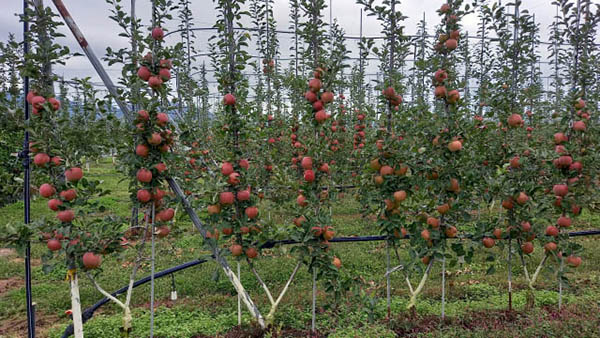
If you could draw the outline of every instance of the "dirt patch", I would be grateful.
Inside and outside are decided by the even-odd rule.
[[[542,308],[541,317],[539,313],[534,317],[529,315],[525,312],[504,310],[471,312],[460,317],[456,317],[446,318],[443,322],[439,316],[432,315],[422,316],[412,314],[407,316],[406,314],[395,318],[392,324],[393,329],[398,336],[416,336],[427,333],[438,332],[441,326],[460,328],[471,331],[502,331],[511,328],[525,328],[534,326],[538,322],[542,321],[546,322],[559,321],[566,319],[577,319],[581,321],[594,320],[592,316],[584,312],[578,311],[576,307],[566,307],[560,312],[553,306],[547,306]]]
[[[14,249],[10,248],[0,248],[0,257],[5,257],[9,256],[16,255],[16,251]]]
[[[225,338],[261,338],[266,336],[270,336],[275,338],[282,337],[280,338],[289,337],[298,337],[323,338],[327,336],[319,332],[312,332],[309,330],[301,330],[289,328],[278,330],[272,327],[264,330],[257,326],[249,326],[244,325],[240,326],[235,326],[222,336]],[[203,335],[197,335],[193,338],[204,338],[209,336]]]
[[[31,266],[38,266],[42,264],[41,259],[31,259],[30,262]],[[23,264],[24,264],[24,258],[19,257],[11,260],[12,263]]]
[[[14,277],[12,277],[12,278],[0,280],[0,296],[1,296],[6,292],[11,289],[23,286],[24,285],[24,281],[18,278]]]
[[[27,337],[27,320],[22,317],[15,317],[9,319],[3,320],[0,325],[0,337],[8,336],[23,337]],[[41,314],[36,312],[36,320],[35,324],[36,328],[36,335],[42,337],[46,335],[46,331],[51,327],[56,324],[58,320],[58,316],[53,316]]]

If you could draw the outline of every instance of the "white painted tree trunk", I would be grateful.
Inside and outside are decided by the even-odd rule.
[[[83,324],[82,317],[81,304],[79,290],[77,273],[74,272],[70,281],[71,301],[72,315],[73,319],[74,335],[75,338],[84,338],[83,329]]]

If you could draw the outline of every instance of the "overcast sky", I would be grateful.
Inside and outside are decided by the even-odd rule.
[[[128,46],[128,41],[118,36],[119,26],[108,18],[110,6],[103,0],[64,0],[64,2],[95,52],[100,57],[104,55],[107,45],[115,49]],[[435,11],[446,1],[438,0],[403,0],[399,7],[400,11],[409,18],[404,23],[407,35],[415,33],[418,22],[425,16],[430,32],[439,21],[439,17]],[[331,0],[331,13],[348,35],[359,35],[360,7],[354,0]],[[22,26],[15,13],[22,13],[22,0],[3,0],[3,9],[0,13],[0,39],[5,40],[10,32],[15,33],[20,40],[22,33]],[[535,14],[536,22],[540,23],[542,40],[547,40],[548,25],[552,22],[556,8],[551,5],[551,0],[523,0],[523,6]],[[66,67],[55,68],[54,72],[67,78],[91,76],[94,82],[99,80],[86,57],[77,57],[69,60]],[[191,0],[195,27],[212,27],[215,15],[212,0]],[[288,30],[289,6],[287,0],[275,0],[274,16],[280,30]],[[372,36],[380,34],[380,26],[374,18],[365,16],[363,23],[363,35]],[[137,13],[146,25],[149,21],[151,9],[149,0],[137,0]],[[61,28],[66,37],[57,41],[68,46],[72,52],[82,52],[66,26]],[[207,52],[207,40],[210,36],[211,32],[196,32],[197,39],[196,48],[200,53]],[[476,35],[477,16],[469,15],[462,23],[465,31],[472,35]],[[287,36],[280,36],[282,57],[288,56]],[[120,69],[113,66],[106,69],[115,82],[120,73]],[[349,48],[353,51],[352,56],[357,56],[357,50],[354,43],[348,42]],[[168,30],[174,29],[178,23],[174,21],[165,26]],[[44,0],[45,4],[56,10],[50,0]],[[130,0],[123,0],[125,8],[129,10]],[[325,11],[325,20],[329,21],[330,8]],[[593,1],[600,4],[600,0]],[[546,46],[542,46],[543,52]],[[172,36],[168,39],[176,38]]]

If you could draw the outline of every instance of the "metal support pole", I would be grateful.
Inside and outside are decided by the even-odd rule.
[[[442,287],[441,314],[442,322],[445,318],[445,288],[446,282],[445,278],[446,270],[446,257],[444,256],[442,260]]]
[[[313,267],[312,291],[312,313],[311,328],[311,332],[315,334],[316,324],[316,298],[317,288],[316,284],[317,276],[317,272],[315,267]]]
[[[120,99],[115,86],[98,59],[77,25],[76,24],[65,6],[62,0],[52,0],[58,11],[73,34],[94,68],[104,83],[108,91],[114,98],[117,104],[123,113],[128,122],[132,122],[132,117],[129,109]]]
[[[360,32],[359,49],[359,69],[360,73],[359,84],[359,109],[363,110],[362,109],[364,102],[364,97],[363,86],[364,76],[363,53],[362,43],[363,31],[363,10],[361,7],[360,12],[360,21],[359,28]]]
[[[513,238],[509,237],[508,244],[508,257],[507,261],[508,277],[508,305],[509,311],[512,311],[512,239]]]
[[[27,241],[25,251],[25,275],[26,297],[27,320],[28,330],[28,337],[31,338],[35,337],[35,331],[34,310],[32,302],[31,275],[31,251],[30,242]],[[24,208],[24,224],[30,224],[30,170],[29,147],[29,133],[26,129],[24,135],[23,149],[20,155],[23,164],[24,174],[23,192]],[[23,14],[25,15],[23,25],[23,33],[24,43],[23,50],[25,56],[29,53],[29,39],[28,41],[29,23],[27,18],[28,0],[23,0]],[[24,99],[24,120],[29,121],[29,103]],[[29,91],[29,77],[24,76],[24,98],[26,97]]]
[[[388,319],[392,318],[391,317],[391,291],[390,270],[391,266],[390,261],[390,245],[389,241],[390,240],[386,241],[386,289],[387,307]]]
[[[238,325],[241,325],[242,321],[242,317],[241,312],[242,312],[241,305],[241,296],[238,292],[238,298],[237,296],[238,304],[237,311],[238,317],[237,315],[238,321]],[[237,263],[237,274],[238,280],[242,281],[241,280],[241,270],[239,260]]]
[[[394,64],[395,52],[395,47],[396,14],[395,10],[396,0],[391,0],[391,26],[390,47],[389,70],[389,74],[388,74],[390,81],[389,85],[393,87],[393,81],[395,68]],[[391,134],[392,128],[392,103],[388,103],[387,122],[387,132]]]
[[[150,305],[150,338],[152,338],[154,333],[154,313],[155,285],[155,254],[156,250],[155,231],[155,220],[154,222],[155,214],[155,210],[154,201],[152,201],[151,214],[151,249],[151,283],[150,290],[151,294]]]

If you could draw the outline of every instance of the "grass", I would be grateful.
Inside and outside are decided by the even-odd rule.
[[[317,300],[317,326],[320,333],[334,337],[392,337],[398,335],[433,337],[581,336],[592,337],[598,333],[600,297],[600,253],[596,238],[573,238],[586,248],[582,266],[568,275],[569,283],[563,300],[567,304],[563,312],[556,313],[558,296],[556,279],[553,271],[545,268],[539,279],[539,286],[535,292],[536,306],[533,310],[526,310],[527,290],[519,264],[513,264],[514,287],[513,304],[517,314],[506,314],[507,302],[506,265],[504,261],[487,262],[485,252],[478,248],[473,264],[447,269],[446,322],[440,320],[441,274],[440,265],[436,263],[414,314],[405,311],[409,293],[400,274],[392,274],[392,318],[387,319],[385,292],[385,243],[379,242],[333,244],[333,249],[343,262],[342,275],[360,282],[336,305],[320,284]],[[174,303],[168,299],[172,288],[170,276],[156,280],[156,299],[160,305],[156,313],[156,335],[163,337],[217,336],[251,331],[251,321],[247,311],[243,311],[243,328],[237,328],[237,298],[234,289],[213,261],[176,273],[174,277],[178,298]],[[64,269],[44,275],[38,264],[33,269],[33,296],[36,303],[36,316],[39,321],[38,336],[59,337],[69,321],[64,312],[71,307]],[[0,280],[17,279],[22,283],[0,294],[0,337],[19,337],[24,335],[25,312],[22,261],[15,255],[0,257]],[[303,266],[277,313],[274,327],[266,336],[286,336],[292,330],[304,331],[311,327],[310,305],[311,277]],[[183,233],[158,241],[157,271],[207,255],[198,233],[184,216],[176,220]],[[113,191],[101,201],[115,213],[127,217],[130,213],[127,187],[108,160],[93,166],[87,175],[104,181],[104,187]],[[257,270],[275,293],[282,288],[295,264],[287,246],[266,251],[264,256],[256,262]],[[360,218],[358,205],[348,193],[346,198],[333,208],[334,226],[338,235],[367,235],[377,233],[374,221]],[[119,337],[120,309],[108,303],[84,326],[88,337]],[[123,257],[111,256],[105,257],[99,282],[107,290],[115,290],[126,284],[130,269],[123,265],[134,253],[127,253]],[[134,308],[134,338],[147,335],[149,327],[149,284],[135,289],[133,301]],[[242,264],[242,281],[264,314],[268,311],[268,301],[246,264]],[[86,279],[81,280],[82,307],[87,307],[102,298]],[[19,220],[22,215],[22,203],[16,203],[0,209],[4,221]],[[44,200],[33,200],[32,218],[49,214]],[[585,213],[579,220],[581,228],[592,228],[599,216]],[[31,248],[34,261],[45,252],[44,244],[37,243]],[[529,264],[530,271],[540,259],[542,251],[538,247]],[[138,276],[149,275],[150,266],[144,264]],[[485,274],[491,263],[497,271],[491,275]],[[283,220],[282,216],[273,211],[273,220]],[[504,318],[499,324],[497,318]]]

